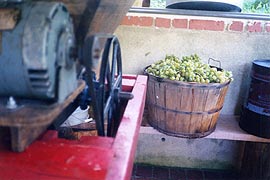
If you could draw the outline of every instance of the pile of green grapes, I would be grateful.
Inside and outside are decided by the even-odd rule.
[[[218,71],[216,67],[211,67],[207,64],[202,63],[201,60],[198,55],[195,54],[190,56],[185,56],[180,59],[177,57],[173,55],[167,55],[164,60],[161,60],[153,64],[146,69],[146,72],[152,75],[167,79],[187,82],[208,83],[224,83],[228,81],[232,81],[233,80],[232,76],[232,72],[223,70],[222,71]]]

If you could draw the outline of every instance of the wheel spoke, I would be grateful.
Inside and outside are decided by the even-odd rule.
[[[120,122],[121,103],[120,96],[122,88],[122,67],[121,52],[120,45],[118,39],[114,36],[103,35],[99,36],[94,36],[93,46],[90,48],[92,53],[86,53],[87,58],[89,56],[97,62],[100,61],[100,56],[96,56],[97,52],[103,52],[102,55],[99,70],[99,78],[93,84],[94,80],[92,76],[88,79],[90,88],[89,93],[92,97],[93,105],[95,113],[95,118],[99,135],[115,136]],[[105,44],[104,49],[99,48],[95,50],[95,43],[99,45],[102,39]],[[92,63],[86,63],[88,66],[87,71],[92,72]],[[107,130],[105,133],[104,127],[107,122]]]

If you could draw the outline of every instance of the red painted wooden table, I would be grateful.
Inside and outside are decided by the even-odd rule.
[[[91,136],[85,136],[80,138],[80,140],[74,140],[58,139],[56,131],[48,131],[28,147],[24,152],[20,153],[11,152],[7,146],[3,145],[0,138],[0,179],[32,179],[36,180],[45,179],[82,179],[101,180],[105,179],[110,180],[120,180],[125,179],[130,180],[132,172],[134,158],[136,149],[140,126],[142,119],[145,102],[147,82],[147,77],[140,75],[136,76],[130,75],[126,75],[123,79],[123,91],[132,91],[134,98],[127,103],[117,134],[115,138]]]

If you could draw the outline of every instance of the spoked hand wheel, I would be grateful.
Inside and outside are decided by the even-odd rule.
[[[116,36],[110,35],[96,35],[90,37],[86,39],[85,47],[83,53],[84,64],[86,67],[87,83],[89,87],[89,94],[91,98],[91,102],[94,112],[95,119],[98,132],[98,135],[103,136],[105,135],[110,136],[115,136],[117,130],[120,123],[121,107],[121,99],[130,99],[133,97],[131,93],[122,92],[122,64],[120,44]]]

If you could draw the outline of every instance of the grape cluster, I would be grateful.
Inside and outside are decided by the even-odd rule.
[[[232,72],[223,70],[219,71],[216,67],[211,67],[207,64],[202,63],[201,60],[197,54],[193,54],[195,55],[185,56],[180,59],[177,57],[173,55],[167,55],[164,60],[159,60],[159,61],[153,64],[146,69],[146,72],[152,75],[167,79],[187,82],[208,83],[224,83],[228,81],[232,81],[233,80],[232,76]]]

